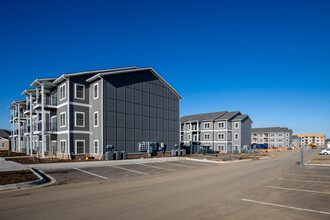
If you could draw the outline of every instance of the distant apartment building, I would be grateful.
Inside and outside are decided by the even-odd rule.
[[[2,129],[0,129],[0,151],[7,150],[9,150],[10,146],[9,138],[10,134],[10,131]]]
[[[248,115],[243,115],[238,111],[232,112],[222,111],[220,112],[192,115],[181,117],[180,121],[181,125],[180,129],[181,147],[186,149],[189,153],[195,153],[201,149],[211,150],[217,152],[231,152],[234,150],[242,151],[241,150],[250,148],[251,138],[251,127],[252,121]]]
[[[304,144],[310,145],[314,143],[319,146],[324,145],[325,143],[325,134],[317,133],[307,133],[303,134],[293,134],[301,138],[301,145],[304,146],[306,145]]]
[[[296,135],[292,135],[292,146],[297,147],[301,147],[301,137],[300,137]]]
[[[291,147],[292,145],[292,130],[285,127],[267,127],[263,128],[252,128],[251,130],[251,134],[252,144],[268,144],[268,147],[272,148]]]
[[[179,136],[179,103],[182,96],[170,85],[152,68],[127,67],[123,68],[89,71],[65,74],[57,78],[44,78],[36,79],[30,86],[34,88],[25,90],[22,94],[26,99],[14,101],[9,107],[11,111],[11,134],[10,138],[13,150],[27,153],[38,152],[43,156],[47,155],[54,155],[58,157],[69,158],[73,155],[89,155],[98,158],[103,155],[106,147],[111,147],[119,151],[125,151],[129,153],[139,153],[139,143],[151,141],[161,144],[170,150],[180,143]]]

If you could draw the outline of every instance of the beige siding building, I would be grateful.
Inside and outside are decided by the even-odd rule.
[[[307,133],[303,134],[293,134],[301,138],[301,145],[304,146],[306,145],[304,144],[310,145],[314,143],[319,146],[324,145],[325,143],[325,134],[317,133]]]

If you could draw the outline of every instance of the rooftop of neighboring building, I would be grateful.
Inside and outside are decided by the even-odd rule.
[[[9,137],[11,134],[11,132],[7,130],[3,129],[0,129],[0,137],[2,138],[9,139]]]
[[[292,130],[287,128],[288,127],[265,127],[263,128],[253,128],[252,127],[251,132],[257,132],[255,133],[262,132],[292,132]]]
[[[305,133],[301,134],[292,134],[300,137],[311,137],[316,136],[323,137],[324,139],[325,135],[326,134],[316,133]]]
[[[240,111],[235,111],[231,112],[225,111],[221,111],[217,112],[207,113],[191,115],[184,116],[180,118],[180,122],[186,122],[193,121],[191,122],[198,121],[215,121],[228,120],[239,121],[243,120],[247,118],[252,122],[248,115],[242,115]]]

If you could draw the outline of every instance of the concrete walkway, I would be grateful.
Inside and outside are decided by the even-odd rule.
[[[24,170],[28,170],[29,168],[24,165],[11,161],[7,161],[4,159],[0,157],[0,172],[11,171]]]

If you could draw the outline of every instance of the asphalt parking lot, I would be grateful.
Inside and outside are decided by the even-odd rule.
[[[211,163],[207,162],[191,161],[169,161],[167,162],[138,163],[129,164],[125,165],[112,165],[99,167],[79,168],[75,168],[65,169],[46,171],[46,175],[47,174],[53,177],[56,181],[55,185],[70,184],[78,183],[83,182],[99,182],[113,180],[132,178],[141,176],[141,177],[158,175],[165,174],[171,172],[183,172],[187,170],[196,169],[201,169],[207,167],[214,166],[218,166],[218,164]]]
[[[289,216],[284,214],[282,219],[290,219],[294,218],[301,219],[302,214],[305,219],[329,219],[330,213],[330,167],[308,166],[291,166],[272,180],[264,185],[257,191],[252,194],[246,194],[240,200],[250,204],[251,208],[248,212],[264,212],[267,208],[267,213],[273,215],[281,215],[281,212],[288,212]]]

